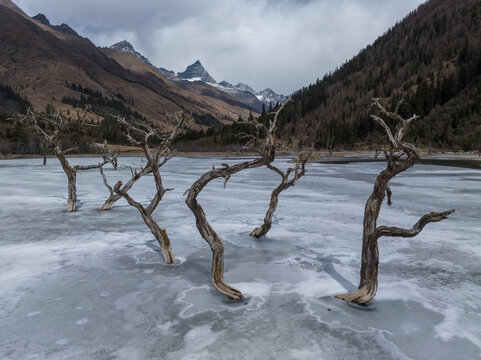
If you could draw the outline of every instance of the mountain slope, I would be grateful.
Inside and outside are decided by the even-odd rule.
[[[193,100],[197,99],[204,104],[209,104],[212,109],[212,113],[221,114],[220,119],[223,123],[225,119],[237,119],[239,115],[244,117],[248,116],[251,108],[250,106],[207,84],[201,82],[175,81],[171,81],[163,76],[156,67],[143,61],[138,57],[131,53],[111,48],[102,48],[104,54],[118,62],[123,67],[133,73],[148,77],[153,77],[161,80],[176,93],[185,97]],[[216,126],[220,124],[210,122],[203,125]],[[198,114],[206,114],[206,112]]]
[[[172,71],[159,67],[154,66],[150,60],[134,49],[133,45],[124,40],[110,46],[109,49],[119,50],[133,55],[146,64],[150,66],[156,71],[170,80],[175,81],[203,82],[220,90],[232,96],[247,106],[255,112],[262,113],[263,104],[269,106],[274,105],[278,102],[283,102],[286,98],[285,96],[276,94],[275,92],[268,88],[262,91],[257,92],[245,83],[239,83],[235,86],[225,81],[217,83],[215,79],[210,76],[199,60],[188,66],[184,72],[180,72],[176,74]],[[114,52],[104,51],[107,55],[117,59],[122,58],[122,61],[126,61],[126,58]],[[189,86],[185,84],[178,84],[184,88]],[[131,61],[128,61],[128,66],[132,66]]]
[[[477,0],[432,0],[425,3],[352,59],[344,64],[334,72],[306,88],[302,89],[294,95],[295,103],[289,106],[283,114],[281,123],[286,134],[294,134],[305,142],[316,142],[321,147],[331,147],[336,145],[351,146],[374,140],[371,135],[377,136],[377,128],[369,118],[371,97],[382,97],[392,107],[399,99],[405,98],[400,110],[405,115],[416,113],[423,117],[414,126],[410,134],[411,140],[428,146],[471,149],[481,147],[480,85],[481,63],[481,2]]]
[[[220,99],[226,98],[225,93],[231,96],[255,113],[260,113],[263,107],[262,102],[251,88],[244,84],[240,84],[233,86],[224,81],[218,84],[216,82],[205,69],[199,60],[187,67],[186,71],[176,74],[172,71],[167,70],[163,68],[154,66],[145,56],[135,50],[133,46],[125,40],[112,45],[108,49],[104,48],[103,51],[106,55],[116,60],[124,67],[135,72],[159,73],[168,79],[174,81],[177,86],[189,91],[191,90],[200,95],[206,95]],[[124,54],[130,54],[137,58],[139,62]],[[247,92],[244,87],[252,90]],[[202,86],[199,82],[205,83]],[[146,68],[145,64],[149,65]],[[244,86],[241,89],[240,85]],[[219,90],[212,89],[213,87]],[[229,99],[227,102],[231,103]]]
[[[7,0],[0,0],[0,32],[2,36],[2,46],[0,50],[0,84],[9,85],[23,96],[27,97],[36,108],[42,109],[51,102],[57,108],[69,107],[61,101],[66,97],[79,99],[80,92],[73,90],[65,84],[80,84],[84,87],[101,93],[104,98],[125,102],[125,106],[152,120],[157,119],[169,127],[171,122],[165,117],[165,112],[174,112],[180,108],[193,113],[200,119],[206,114],[213,118],[218,126],[222,122],[238,119],[239,114],[248,117],[249,111],[248,107],[225,94],[219,99],[215,99],[211,96],[203,96],[179,87],[159,74],[141,74],[127,70],[116,61],[107,56],[88,40],[61,33],[28,17],[14,8],[12,3]]]

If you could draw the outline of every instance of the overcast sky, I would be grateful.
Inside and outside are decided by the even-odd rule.
[[[258,91],[268,87],[279,93],[288,94],[311,83],[356,54],[424,1],[419,0],[161,0],[13,0],[30,16],[43,12],[54,25],[66,23],[99,46],[108,46],[118,41],[126,39],[155,65],[177,72],[185,70],[186,66],[199,59],[210,74],[219,82],[223,80],[233,83],[246,82]]]

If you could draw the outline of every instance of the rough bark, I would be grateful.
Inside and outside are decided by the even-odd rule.
[[[235,300],[242,299],[242,293],[238,290],[226,283],[223,278],[224,262],[224,247],[222,241],[207,220],[203,209],[196,199],[199,194],[208,183],[217,178],[224,178],[224,188],[232,175],[246,169],[255,168],[271,164],[275,158],[276,147],[275,134],[277,123],[277,119],[279,114],[289,100],[288,100],[275,112],[273,120],[271,120],[268,127],[254,120],[252,122],[256,129],[265,133],[266,135],[264,146],[261,150],[257,150],[261,157],[252,160],[239,163],[234,165],[222,164],[222,168],[214,168],[204,174],[196,181],[192,185],[186,192],[187,196],[185,202],[193,213],[196,220],[196,226],[201,236],[209,245],[213,254],[211,270],[211,276],[214,287],[221,293]],[[256,141],[258,137],[252,137],[248,144]]]
[[[432,212],[424,216],[410,229],[406,229],[383,226],[377,227],[377,220],[384,198],[388,196],[388,205],[391,205],[391,198],[392,192],[388,184],[393,177],[411,167],[421,159],[414,145],[402,141],[403,137],[412,121],[419,117],[415,115],[408,119],[404,119],[396,113],[389,112],[381,105],[377,99],[373,99],[380,112],[391,119],[399,123],[394,134],[393,134],[382,118],[374,115],[370,116],[383,127],[389,139],[391,148],[390,152],[386,153],[387,167],[377,176],[372,193],[366,203],[363,224],[363,239],[360,276],[361,278],[358,290],[346,294],[335,296],[345,301],[360,304],[370,301],[376,294],[378,287],[378,268],[379,260],[378,239],[382,236],[414,237],[421,232],[425,225],[431,222],[437,222],[447,218],[454,210],[442,212]]]
[[[306,174],[305,166],[311,155],[312,154],[299,153],[296,161],[296,165],[294,168],[290,168],[285,172],[276,167],[271,164],[267,164],[267,167],[281,176],[281,183],[272,191],[270,199],[269,207],[266,213],[263,224],[259,227],[253,230],[250,234],[251,236],[260,237],[267,234],[272,226],[272,219],[278,204],[278,198],[281,192],[295,185],[296,181]],[[293,175],[292,179],[289,178],[292,173]]]

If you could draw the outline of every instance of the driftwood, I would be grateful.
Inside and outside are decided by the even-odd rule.
[[[139,171],[131,169],[132,175],[131,179],[123,186],[121,181],[118,181],[113,188],[108,183],[102,168],[100,170],[104,184],[110,190],[110,197],[102,208],[109,206],[122,197],[126,199],[128,203],[139,211],[144,221],[158,242],[164,259],[167,264],[172,264],[176,262],[175,258],[172,251],[170,240],[165,230],[160,227],[157,222],[153,219],[152,215],[166,192],[173,189],[164,188],[160,172],[160,168],[176,154],[171,150],[171,146],[177,134],[181,132],[186,121],[190,119],[190,116],[182,112],[175,113],[176,126],[170,134],[165,135],[159,129],[144,122],[137,121],[132,119],[128,121],[120,117],[117,118],[118,122],[126,127],[128,131],[127,137],[131,143],[141,147],[147,162],[145,166]],[[147,174],[153,174],[157,191],[148,206],[144,206],[131,197],[128,192],[138,179]],[[152,151],[149,144],[149,139],[154,137],[160,139],[160,144],[155,151]]]
[[[372,193],[366,203],[364,214],[363,231],[362,262],[360,274],[361,279],[358,290],[346,294],[335,296],[348,302],[360,304],[370,301],[376,294],[378,286],[378,264],[379,260],[378,239],[383,236],[402,237],[413,237],[420,233],[427,224],[433,222],[438,222],[447,218],[454,210],[439,212],[432,212],[423,216],[412,228],[408,229],[384,226],[377,226],[377,220],[385,195],[388,199],[388,206],[392,203],[391,199],[392,193],[388,183],[395,176],[411,167],[420,160],[420,156],[414,145],[402,141],[407,130],[412,121],[419,117],[415,115],[408,119],[403,118],[396,112],[389,112],[380,104],[378,99],[373,99],[375,105],[383,115],[398,123],[394,134],[382,118],[375,115],[370,116],[383,127],[388,137],[391,149],[389,153],[385,152],[387,167],[377,176]]]
[[[298,179],[305,175],[306,172],[305,167],[306,163],[310,158],[310,153],[298,153],[298,156],[296,160],[296,164],[294,168],[288,168],[286,172],[281,170],[270,163],[266,165],[270,170],[274,171],[281,176],[281,183],[272,191],[269,206],[264,219],[264,223],[259,227],[253,230],[250,234],[252,236],[259,237],[268,233],[272,225],[272,219],[278,203],[278,198],[281,192],[294,185]]]
[[[62,147],[61,137],[67,132],[69,132],[69,128],[77,124],[83,124],[89,109],[86,109],[83,115],[79,115],[76,120],[63,116],[61,112],[50,115],[39,115],[30,109],[27,114],[18,119],[18,121],[28,123],[42,138],[43,146],[46,152],[48,148],[52,148],[62,167],[68,179],[68,189],[67,212],[71,212],[75,210],[77,201],[76,180],[78,171],[82,171],[99,168],[108,163],[112,163],[115,168],[116,164],[116,155],[113,155],[105,142],[101,147],[101,153],[104,160],[97,164],[82,166],[79,165],[71,166],[66,158],[66,154],[76,148],[73,148],[64,150]],[[44,165],[46,162],[46,158],[44,158]]]
[[[204,174],[196,181],[192,185],[185,193],[187,196],[185,201],[195,216],[197,229],[201,235],[207,242],[212,250],[213,256],[211,271],[212,281],[215,288],[220,292],[235,300],[242,299],[242,293],[225,282],[223,278],[224,258],[223,260],[224,248],[221,239],[208,222],[202,207],[197,201],[197,197],[206,185],[213,180],[219,178],[224,178],[224,188],[232,175],[246,169],[255,168],[271,164],[275,158],[276,147],[275,134],[277,127],[277,120],[280,113],[289,100],[286,100],[274,114],[274,118],[270,120],[268,127],[254,119],[248,122],[254,126],[258,132],[262,131],[266,136],[264,144],[261,149],[250,149],[259,153],[259,157],[252,160],[239,163],[234,165],[222,164],[222,168],[214,168]],[[252,136],[247,145],[251,144],[258,140],[258,136]]]

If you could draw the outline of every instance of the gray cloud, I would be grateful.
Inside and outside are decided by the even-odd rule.
[[[423,0],[296,0],[139,0],[133,1],[113,0],[88,0],[76,1],[54,0],[19,0],[15,2],[31,16],[41,11],[55,24],[66,23],[99,46],[107,46],[124,39],[128,40],[156,65],[176,71],[181,71],[198,58],[217,81],[225,80],[233,83],[246,82],[259,91],[269,86],[276,91],[288,94],[312,82],[354,55],[362,48],[372,42],[392,25],[418,6]]]

